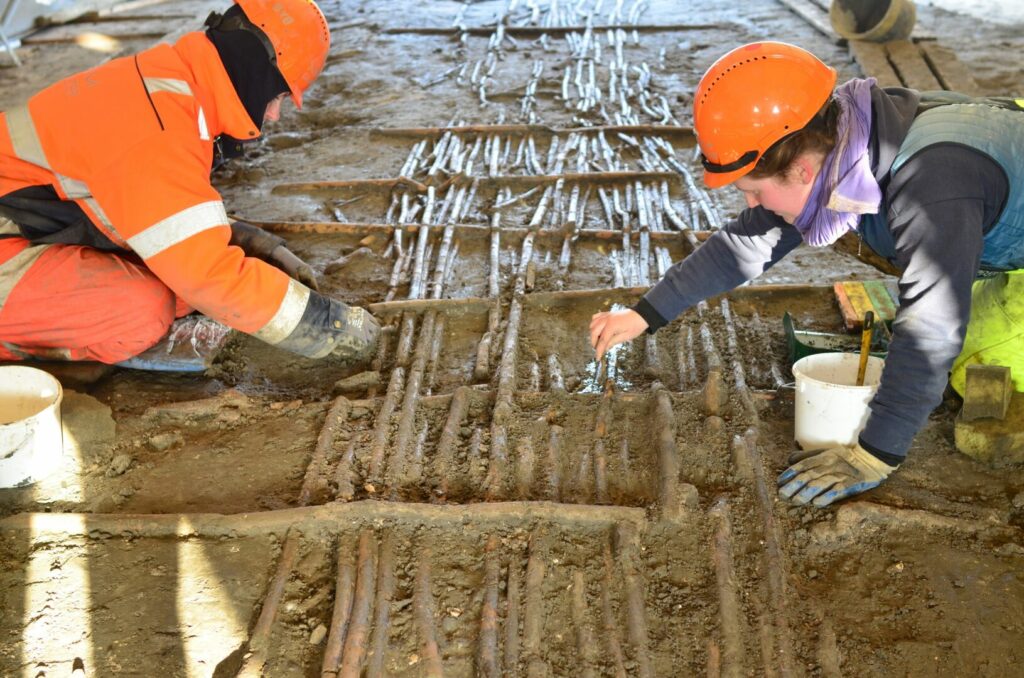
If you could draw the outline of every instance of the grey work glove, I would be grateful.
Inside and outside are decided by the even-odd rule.
[[[332,338],[335,345],[330,354],[352,362],[364,362],[373,356],[376,350],[380,333],[380,324],[369,312],[362,308],[349,306],[337,300],[331,300],[331,322],[336,332]]]
[[[779,494],[784,498],[801,506],[812,502],[817,507],[824,507],[834,502],[876,487],[898,468],[886,464],[859,445],[841,446],[795,453],[789,457],[790,466],[778,478]]]
[[[247,256],[255,257],[270,263],[313,290],[318,292],[318,285],[312,268],[288,249],[284,239],[246,222],[236,221],[231,223],[231,234],[230,244],[240,247]]]

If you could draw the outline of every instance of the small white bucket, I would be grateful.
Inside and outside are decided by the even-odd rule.
[[[856,386],[856,380],[860,355],[848,353],[819,353],[802,358],[792,366],[796,390],[795,407],[795,439],[802,449],[806,450],[854,444],[867,419],[869,412],[868,404],[873,397],[879,385],[884,362],[881,358],[869,357],[863,386]]]
[[[23,366],[0,366],[0,488],[20,487],[33,483],[49,475],[60,465],[63,452],[61,412],[62,388],[57,379],[42,370]]]

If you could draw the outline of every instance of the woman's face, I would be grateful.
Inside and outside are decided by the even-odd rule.
[[[748,206],[752,208],[759,205],[782,218],[787,223],[792,224],[803,209],[813,186],[814,180],[820,167],[820,161],[815,163],[812,158],[802,156],[797,158],[788,174],[761,178],[741,177],[732,184],[742,192]]]

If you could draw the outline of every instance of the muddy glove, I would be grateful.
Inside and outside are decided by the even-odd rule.
[[[312,268],[288,249],[283,238],[245,222],[236,221],[231,223],[231,234],[230,244],[240,247],[247,256],[255,257],[270,263],[313,290],[318,291],[318,286]]]
[[[375,355],[381,327],[369,312],[361,308],[350,306],[339,300],[314,292],[308,292],[308,298],[301,317],[286,337],[270,342],[276,347],[311,359],[321,359],[333,356],[350,363],[365,362]]]
[[[331,356],[336,356],[352,362],[363,362],[371,358],[376,350],[381,327],[376,319],[365,309],[358,307],[351,307],[337,300],[331,300],[331,318],[333,327],[336,331],[332,338],[335,345],[331,352]]]
[[[788,458],[791,466],[778,477],[780,496],[802,506],[812,501],[815,506],[822,507],[877,486],[898,468],[886,464],[857,444],[851,446],[839,446],[828,449],[797,452]]]

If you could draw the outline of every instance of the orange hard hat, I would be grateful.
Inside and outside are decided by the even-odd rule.
[[[734,49],[717,60],[703,76],[694,95],[694,129],[702,154],[705,184],[712,189],[724,186],[749,173],[764,153],[782,138],[803,128],[823,107],[831,95],[837,79],[836,72],[808,51],[786,43],[765,41],[748,44]]]
[[[330,32],[324,15],[313,0],[235,0],[251,23],[262,31],[269,40],[273,51],[272,59],[289,87],[292,98],[297,108],[301,108],[303,93],[316,78],[323,68],[330,45]]]

